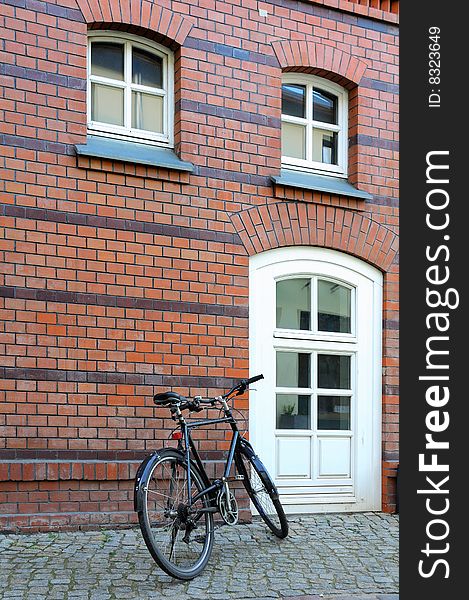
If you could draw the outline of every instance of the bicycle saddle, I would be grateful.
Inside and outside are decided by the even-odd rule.
[[[168,391],[160,393],[154,395],[154,403],[159,406],[163,406],[171,404],[177,401],[181,402],[185,400],[184,397],[174,392]]]

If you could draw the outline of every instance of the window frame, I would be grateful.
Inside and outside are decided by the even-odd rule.
[[[324,433],[334,435],[352,435],[355,409],[356,385],[356,357],[358,350],[356,296],[356,286],[339,278],[319,273],[314,271],[302,272],[297,271],[274,277],[275,287],[279,281],[308,278],[310,282],[310,292],[311,328],[308,330],[281,328],[275,323],[272,334],[274,352],[297,352],[310,354],[310,386],[306,388],[300,388],[279,386],[275,380],[275,409],[277,409],[277,396],[288,393],[310,395],[310,430],[316,435]],[[318,327],[318,284],[320,280],[337,284],[349,290],[351,295],[350,314],[351,332],[347,333],[321,331]],[[346,430],[327,430],[318,428],[318,399],[320,395],[331,396],[348,396],[350,400],[350,428]],[[319,354],[349,356],[351,360],[350,365],[350,388],[338,388],[328,389],[319,387],[318,380],[317,362]],[[286,432],[296,435],[305,430],[298,429],[290,430],[275,428],[276,433],[282,434]]]
[[[282,84],[294,84],[306,87],[306,118],[302,118],[281,114],[281,123],[301,124],[306,126],[306,159],[300,159],[286,156],[282,154],[281,161],[283,167],[293,170],[302,171],[337,177],[346,178],[348,173],[348,91],[340,85],[323,78],[313,75],[297,73],[287,73],[282,76]],[[337,132],[337,166],[312,160],[312,138],[313,128]],[[314,88],[319,88],[336,96],[338,100],[337,115],[337,125],[330,124],[314,120],[312,113],[312,92]]]
[[[282,328],[275,325],[272,335],[276,338],[285,338],[316,341],[314,340],[337,342],[347,342],[354,343],[357,339],[357,321],[356,298],[357,291],[354,285],[339,278],[312,272],[305,272],[304,274],[296,273],[283,275],[275,278],[276,283],[291,279],[310,279],[311,283],[310,288],[311,328],[307,330]],[[337,284],[349,290],[351,304],[350,309],[351,329],[350,333],[338,332],[321,331],[318,326],[318,284],[319,280]]]
[[[306,395],[310,397],[309,405],[310,411],[310,429],[295,428],[291,429],[278,428],[276,423],[275,432],[281,435],[285,433],[296,435],[306,431],[318,435],[329,434],[350,437],[353,433],[353,427],[355,415],[357,349],[354,345],[350,348],[328,345],[324,345],[320,343],[300,343],[299,339],[291,338],[288,342],[281,343],[274,337],[273,345],[276,359],[279,352],[290,353],[301,353],[310,355],[310,378],[308,387],[280,386],[277,382],[277,371],[275,366],[275,383],[274,390],[275,396],[274,405],[277,412],[277,396],[292,394],[293,395]],[[318,380],[318,355],[346,356],[350,358],[350,388],[320,388]],[[319,428],[318,424],[319,418],[319,396],[336,397],[345,396],[349,398],[349,429],[333,429]]]
[[[110,31],[99,31],[88,32],[87,53],[87,126],[89,134],[122,140],[127,140],[167,147],[174,147],[174,57],[172,51],[157,43],[132,34]],[[124,90],[124,126],[114,125],[92,120],[91,115],[92,106],[91,99],[91,82],[117,87]],[[133,90],[163,97],[163,133],[158,133],[131,127],[132,111],[131,95]],[[123,82],[91,74],[91,47],[93,42],[111,42],[121,44],[124,48],[124,78]],[[162,58],[163,74],[163,86],[161,90],[152,87],[136,84],[131,81],[132,71],[132,50],[133,46]]]

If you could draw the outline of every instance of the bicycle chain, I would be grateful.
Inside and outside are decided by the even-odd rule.
[[[198,543],[204,543],[206,535],[207,534],[202,534],[194,536],[193,540]],[[214,524],[212,531],[209,533],[214,533],[214,532],[222,527],[227,525],[228,524],[223,521],[217,524]]]

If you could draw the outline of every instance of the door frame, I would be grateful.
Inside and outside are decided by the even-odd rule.
[[[275,326],[275,296],[264,282],[258,283],[265,277],[272,277],[267,272],[289,272],[292,276],[304,274],[334,276],[343,281],[357,285],[357,307],[360,300],[360,281],[373,305],[369,321],[371,329],[368,337],[366,354],[372,365],[371,380],[370,373],[357,369],[358,390],[369,390],[367,405],[369,409],[356,431],[351,460],[359,464],[353,483],[353,494],[350,490],[329,494],[316,493],[293,496],[279,486],[282,502],[289,513],[381,510],[381,468],[382,392],[382,298],[383,276],[378,269],[353,256],[334,250],[324,248],[299,246],[274,249],[250,257],[249,270],[249,339],[250,373],[254,375],[265,370],[268,379],[250,392],[249,409],[249,433],[254,446],[273,475],[275,474],[275,427],[270,414],[266,421],[266,395],[271,393],[274,385],[272,369],[265,366],[273,362],[265,359],[274,351],[273,333]],[[274,441],[266,442],[266,430],[273,432]],[[271,335],[266,335],[266,331],[271,331]],[[360,340],[366,335],[363,331]]]

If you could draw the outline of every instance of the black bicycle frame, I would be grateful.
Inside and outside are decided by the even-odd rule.
[[[190,430],[198,427],[202,427],[207,425],[226,422],[230,423],[233,434],[227,459],[224,472],[223,479],[228,478],[234,458],[234,455],[238,441],[239,433],[236,422],[232,415],[227,417],[216,419],[209,419],[187,423],[181,423],[181,427],[185,444],[185,450],[187,466],[188,490],[188,503],[189,507],[203,496],[221,488],[223,484],[223,480],[217,480],[211,485],[198,493],[193,498],[191,495],[191,462],[190,460],[191,452],[199,469],[205,474],[207,481],[209,481],[201,459],[190,434]]]

